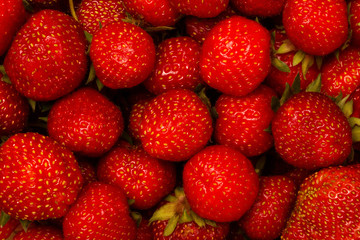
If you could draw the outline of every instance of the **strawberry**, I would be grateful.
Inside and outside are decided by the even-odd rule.
[[[148,104],[149,100],[140,100],[132,106],[129,117],[128,131],[133,140],[139,142],[140,140],[141,129],[141,125],[143,114],[147,104]]]
[[[265,78],[270,69],[270,35],[268,31],[258,23],[252,20],[239,16],[235,16],[226,19],[215,25],[209,33],[204,41],[200,58],[201,74],[205,82],[210,86],[226,94],[238,96],[243,96],[256,89]]]
[[[100,29],[100,25],[104,26],[109,23],[115,21],[120,21],[126,18],[125,9],[123,3],[123,1],[119,0],[109,0],[105,1],[91,0],[83,0],[80,4],[76,11],[76,15],[79,21],[82,25],[84,30],[93,35]]]
[[[56,101],[50,110],[48,117],[48,129],[49,135],[71,150],[87,156],[100,156],[109,150],[115,143],[123,132],[124,124],[121,110],[117,106],[96,90],[90,88],[84,87]]]
[[[322,84],[321,91],[328,95],[333,97],[337,97],[340,93],[344,96],[351,94],[360,84],[360,75],[359,71],[360,61],[359,62],[360,54],[360,48],[353,47],[349,47],[344,50],[339,52],[338,56],[334,55],[328,56],[328,58],[324,61],[321,73],[322,79],[321,78]]]
[[[61,12],[54,10],[42,10],[31,17],[20,30],[17,34],[5,58],[4,66],[11,81],[19,92],[27,97],[37,101],[47,101],[54,100],[74,90],[80,84],[84,77],[87,69],[86,46],[86,40],[79,24],[71,17]]]
[[[29,113],[29,107],[28,103],[25,98],[18,93],[15,89],[13,85],[7,83],[1,80],[1,73],[0,76],[0,136],[5,135],[10,135],[19,132],[23,130],[27,124]]]
[[[176,182],[176,174],[175,165],[172,163],[159,160],[150,156],[143,150],[141,146],[130,146],[127,144],[120,144],[115,147],[105,156],[100,159],[97,169],[97,175],[99,180],[103,182],[115,185],[124,190],[124,192],[127,198],[135,200],[131,207],[138,209],[148,209],[156,205],[161,199],[167,195],[174,189]]]
[[[18,220],[14,218],[10,217],[10,219],[8,219],[4,225],[0,224],[0,239],[3,240],[11,239],[10,236],[12,236],[15,230],[20,224],[19,220]]]
[[[0,22],[2,23],[0,26],[0,56],[2,56],[7,50],[9,48],[14,36],[21,26],[25,23],[26,19],[26,13],[23,4],[22,0],[0,0]]]
[[[96,169],[89,161],[83,160],[78,160],[78,164],[81,171],[82,176],[84,181],[83,186],[87,185],[89,183],[97,181],[96,170]]]
[[[268,1],[256,0],[232,0],[230,1],[242,15],[249,16],[268,17],[275,16],[281,14],[284,7],[286,1],[284,0],[272,0]]]
[[[275,239],[280,236],[282,231],[286,224],[287,220],[290,215],[293,205],[296,199],[296,186],[292,179],[285,176],[278,175],[276,176],[264,176],[260,177],[259,190],[258,196],[250,209],[241,219],[239,223],[247,236],[252,239],[265,240],[270,240]]]
[[[281,239],[310,239],[314,240],[321,239],[359,239],[358,225],[360,224],[358,214],[360,207],[360,202],[359,198],[360,192],[360,166],[357,164],[350,166],[341,166],[325,168],[313,174],[304,181],[298,193],[295,207],[284,231]]]
[[[154,26],[172,26],[176,23],[179,18],[179,14],[176,8],[170,4],[170,0],[122,0],[126,8],[129,13],[137,18],[142,19],[146,22]]]
[[[49,137],[44,136],[38,133],[19,133],[12,136],[0,147],[0,189],[4,189],[0,192],[0,208],[6,213],[18,219],[30,220],[43,220],[51,218],[56,218],[64,216],[70,206],[75,200],[83,182],[80,170],[73,153],[66,149]]]
[[[254,202],[258,192],[258,177],[250,161],[245,156],[235,149],[221,145],[208,146],[191,158],[185,165],[183,173],[183,185],[185,194],[192,210],[201,217],[218,222],[229,222],[239,220]]]
[[[189,37],[175,37],[173,38],[169,38],[159,44],[157,51],[157,58],[154,70],[148,79],[144,81],[145,87],[151,92],[157,95],[172,89],[178,89],[183,88],[193,90],[201,83],[200,70],[199,64],[200,46],[196,41]]]
[[[215,107],[218,116],[216,120],[215,131],[214,135],[217,143],[233,147],[237,149],[246,156],[254,156],[259,155],[265,152],[273,146],[273,139],[272,134],[264,130],[270,126],[274,113],[271,107],[272,98],[276,96],[276,94],[271,88],[261,84],[257,89],[247,95],[242,97],[238,97],[226,95],[221,95],[217,101]]]
[[[360,1],[358,0],[351,0],[349,4],[350,4],[349,15],[349,19],[351,34],[351,44],[359,47],[360,45]]]
[[[134,240],[136,239],[136,229],[134,220],[130,216],[129,207],[125,196],[121,189],[111,185],[99,182],[93,182],[86,186],[76,201],[65,216],[63,224],[63,230],[65,239],[95,239],[100,240],[111,239]]]
[[[37,225],[33,226],[31,225],[27,231],[22,231],[18,233],[14,236],[13,240],[32,240],[36,239],[37,240],[63,240],[64,238],[62,232],[62,230],[56,227],[49,225]]]
[[[284,7],[282,21],[287,35],[292,43],[301,50],[311,55],[322,56],[332,52],[338,48],[347,40],[348,34],[347,7],[345,0],[328,0],[325,5],[323,0],[288,0]]]
[[[106,86],[113,89],[122,88],[129,88],[139,84],[145,80],[149,76],[153,69],[155,62],[155,46],[153,40],[150,35],[139,27],[133,24],[121,21],[117,22],[113,22],[108,24],[98,31],[93,37],[90,49],[90,57],[94,65],[96,74],[100,81]]]
[[[200,0],[189,0],[185,1],[181,0],[169,0],[172,5],[176,8],[177,8],[180,13],[186,15],[190,15],[202,18],[208,18],[215,17],[225,10],[228,5],[229,1],[230,0],[206,0],[208,1]]]
[[[312,92],[301,92],[294,95],[290,98],[279,108],[274,117],[272,123],[272,130],[276,150],[286,162],[297,167],[311,170],[343,163],[350,153],[352,144],[351,128],[345,116],[337,105],[328,97],[322,93]]]
[[[136,240],[154,240],[154,235],[152,229],[148,220],[144,218],[143,217],[140,223],[140,224],[137,229]]]
[[[196,94],[189,90],[182,89],[180,90],[170,90],[152,99],[145,107],[140,128],[140,137],[144,150],[154,157],[165,160],[174,161],[183,161],[188,159],[203,148],[210,139],[213,129],[211,116],[206,106]]]

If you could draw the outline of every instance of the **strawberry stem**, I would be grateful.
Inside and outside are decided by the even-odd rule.
[[[75,11],[73,0],[69,0],[69,5],[71,14],[73,18],[77,21],[79,21]]]

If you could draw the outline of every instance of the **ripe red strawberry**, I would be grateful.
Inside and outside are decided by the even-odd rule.
[[[256,0],[231,0],[230,2],[234,5],[237,10],[243,15],[249,16],[268,17],[275,16],[281,14],[284,7],[286,1],[284,0],[272,0],[268,1]]]
[[[229,222],[239,220],[254,202],[258,192],[258,177],[250,161],[238,151],[232,148],[221,145],[208,146],[191,158],[185,165],[183,173],[183,185],[186,196],[192,210],[201,217],[218,222]]]
[[[172,26],[176,23],[179,18],[179,14],[176,8],[170,4],[170,0],[122,0],[126,8],[129,13],[137,18],[142,19],[154,26]]]
[[[239,223],[244,232],[250,239],[267,240],[275,239],[281,235],[281,233],[285,226],[292,209],[294,203],[296,199],[296,186],[292,179],[285,176],[278,175],[276,176],[266,176],[260,177],[259,192],[257,198],[252,206],[241,219]]]
[[[4,66],[11,81],[19,92],[27,97],[37,101],[47,101],[56,99],[74,90],[82,81],[87,71],[86,42],[84,35],[79,24],[72,18],[64,13],[53,10],[43,10],[33,15],[21,29],[17,34],[7,54],[4,62]]]
[[[108,24],[98,31],[93,37],[90,49],[90,57],[93,62],[97,77],[106,86],[113,89],[122,88],[130,88],[142,82],[149,76],[153,69],[155,62],[155,48],[153,40],[150,35],[139,27],[133,24],[121,21],[117,22],[113,22]]]
[[[84,186],[92,182],[93,182],[97,181],[96,170],[96,169],[93,165],[93,164],[88,161],[84,160],[78,160],[78,164],[80,168],[82,176],[84,181],[83,186]]]
[[[49,137],[34,133],[19,133],[12,136],[0,147],[0,190],[0,208],[6,213],[18,219],[35,220],[42,220],[52,218],[56,218],[64,216],[70,206],[76,199],[78,193],[82,185],[83,181],[79,167],[73,154]]]
[[[49,135],[71,150],[89,156],[100,156],[109,150],[115,143],[123,132],[124,124],[122,114],[119,108],[104,96],[96,90],[89,88],[82,88],[56,101],[50,110],[48,118],[48,129]]]
[[[281,239],[287,240],[298,239],[310,239],[314,240],[323,239],[359,239],[359,234],[358,227],[360,223],[358,215],[360,208],[360,169],[358,163],[357,165],[332,167],[323,169],[313,174],[304,181],[298,193],[295,207],[284,231]]]
[[[25,23],[26,19],[26,13],[23,4],[22,0],[0,0],[0,22],[2,23],[0,26],[0,56],[2,56],[7,50],[9,48],[14,36],[21,26],[21,25]]]
[[[360,2],[359,0],[351,0],[349,4],[350,4],[349,15],[349,20],[351,32],[351,44],[356,46],[360,46]]]
[[[271,107],[272,98],[276,96],[276,93],[271,88],[261,84],[257,89],[245,96],[241,97],[237,97],[226,95],[221,95],[217,101],[215,107],[218,116],[215,124],[215,139],[218,143],[236,148],[246,156],[256,156],[265,152],[273,146],[273,138],[270,132],[264,131],[270,126],[274,113]]]
[[[9,239],[9,238],[15,230],[20,224],[19,220],[11,217],[10,218],[3,227],[0,224],[0,238],[1,240],[5,240]],[[1,214],[1,209],[0,212]]]
[[[201,73],[204,80],[208,85],[226,94],[239,96],[243,96],[256,89],[265,78],[270,69],[270,35],[268,31],[258,23],[252,20],[239,16],[235,16],[222,21],[215,26],[208,34],[203,44],[202,51],[200,59]]]
[[[183,161],[188,159],[203,148],[209,141],[213,131],[212,124],[212,120],[209,112],[206,106],[196,94],[189,90],[182,89],[180,90],[170,90],[154,98],[146,105],[140,127],[141,129],[140,137],[144,150],[154,157],[165,160],[174,161]]]
[[[123,3],[123,1],[119,0],[109,0],[105,1],[91,0],[83,0],[80,4],[76,11],[76,14],[80,23],[82,24],[84,30],[93,35],[100,29],[100,22],[102,27],[109,23],[115,21],[120,21],[126,17],[125,10]]]
[[[133,141],[140,141],[141,127],[141,125],[143,114],[147,104],[148,104],[149,100],[140,100],[132,106],[129,117],[128,131]]]
[[[279,109],[275,115],[272,122],[272,130],[276,150],[285,161],[290,164],[300,168],[315,169],[343,163],[350,153],[352,144],[352,139],[350,126],[345,116],[337,105],[328,97],[322,93],[310,92],[301,92],[294,95],[285,102]]]
[[[150,156],[143,150],[141,146],[131,146],[127,144],[121,143],[109,151],[110,152],[100,159],[97,169],[97,175],[99,180],[103,182],[115,185],[124,190],[126,198],[136,200],[131,206],[136,209],[148,209],[159,203],[161,199],[167,195],[174,189],[176,182],[176,174],[175,165],[172,163],[159,160]]]
[[[62,232],[62,230],[56,227],[49,225],[34,225],[36,226],[31,225],[27,231],[21,231],[16,234],[13,239],[14,240],[63,240],[64,238]]]
[[[208,1],[200,0],[189,0],[185,1],[181,0],[169,0],[171,4],[177,8],[179,12],[185,15],[190,15],[202,18],[208,18],[215,17],[225,10],[228,5],[229,1],[230,0],[206,0]]]
[[[10,135],[19,132],[24,129],[27,124],[29,113],[29,107],[28,103],[25,98],[18,93],[15,89],[13,85],[7,83],[1,80],[2,75],[0,73],[0,136],[5,135]]]
[[[183,88],[193,90],[201,83],[200,70],[199,64],[200,46],[196,41],[189,37],[175,37],[164,40],[158,47],[156,64],[153,72],[148,79],[144,81],[145,87],[151,92],[157,95],[172,89],[178,89]]]
[[[329,56],[324,62],[321,73],[322,78],[321,81],[322,85],[321,87],[321,91],[332,97],[337,97],[341,92],[344,97],[350,94],[360,85],[360,75],[359,71],[360,61],[360,48],[353,47],[349,47],[339,53],[338,57],[334,55]]]
[[[328,0],[325,5],[323,0],[288,0],[285,5],[282,18],[286,33],[291,41],[298,48],[311,55],[317,55],[322,56],[330,53],[337,49],[346,41],[348,34],[347,7],[345,0]]]
[[[130,216],[129,208],[126,197],[120,189],[111,185],[99,182],[93,182],[86,186],[75,203],[69,210],[64,219],[63,226],[63,230],[65,238],[70,240],[77,239],[93,239],[102,240],[111,239],[134,240],[136,239],[136,229],[134,220]]]

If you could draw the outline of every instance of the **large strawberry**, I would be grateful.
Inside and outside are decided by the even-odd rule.
[[[148,209],[156,205],[161,199],[167,195],[174,189],[176,182],[176,172],[174,163],[164,161],[151,157],[143,150],[141,146],[131,146],[125,143],[120,143],[115,147],[105,156],[101,158],[97,168],[97,175],[100,181],[115,185],[124,190],[124,192],[127,198],[135,200],[131,207],[138,209]]]
[[[327,96],[321,93],[311,92],[301,92],[294,95],[283,104],[276,113],[272,122],[272,130],[276,150],[286,162],[297,167],[309,169],[315,169],[343,163],[350,153],[352,144],[351,128],[345,116],[337,105]]]
[[[188,159],[203,148],[209,142],[213,129],[210,113],[207,107],[195,93],[189,90],[182,89],[180,90],[170,90],[152,99],[145,107],[140,128],[140,138],[144,148],[150,155],[160,159],[172,161],[183,161]]]
[[[78,193],[82,185],[83,181],[79,167],[73,153],[66,149],[49,137],[36,133],[19,133],[10,137],[0,148],[0,190],[0,208],[6,213],[18,219],[33,220],[42,220],[52,218],[56,218],[64,216],[70,206],[76,199]]]
[[[64,238],[62,232],[62,230],[54,226],[50,225],[31,225],[27,231],[21,231],[16,234],[12,240],[59,240],[63,240]]]
[[[27,124],[29,113],[29,107],[28,103],[25,98],[18,93],[15,89],[13,85],[7,83],[1,80],[1,72],[0,75],[0,135],[10,135],[22,131]]]
[[[252,20],[239,16],[235,16],[222,21],[213,27],[207,36],[203,44],[202,51],[200,59],[201,73],[204,80],[208,85],[222,92],[230,95],[243,96],[257,88],[267,75],[270,69],[270,35],[268,31],[258,23]]]
[[[148,79],[144,81],[145,87],[151,92],[157,95],[171,89],[178,89],[183,88],[193,90],[201,83],[200,70],[199,64],[200,46],[196,41],[189,37],[173,37],[166,40],[159,44],[157,51],[157,58],[155,67],[152,73]]]
[[[215,17],[225,10],[228,5],[229,1],[230,0],[206,0],[208,1],[200,0],[189,0],[185,1],[181,0],[169,0],[171,4],[177,8],[179,12],[185,15],[190,15],[202,18],[208,18]]]
[[[93,62],[96,74],[100,81],[106,86],[113,89],[122,88],[129,88],[139,84],[149,76],[153,69],[155,62],[155,46],[153,40],[150,35],[139,27],[133,24],[121,21],[117,22],[113,22],[108,24],[98,31],[93,37],[90,49],[90,57]]]
[[[276,96],[276,93],[271,88],[261,84],[257,89],[245,96],[241,97],[237,97],[226,95],[220,96],[216,103],[215,108],[218,116],[216,120],[215,133],[215,139],[218,143],[236,148],[246,156],[254,156],[259,155],[265,152],[273,146],[273,138],[270,132],[265,130],[270,126],[274,113],[271,107],[272,98]]]
[[[48,118],[48,129],[49,135],[64,145],[71,150],[89,156],[100,156],[109,150],[115,143],[123,131],[124,125],[122,113],[118,107],[104,96],[96,90],[89,88],[82,88],[56,101],[50,110]]]
[[[313,174],[304,181],[298,193],[295,207],[284,231],[281,239],[285,240],[300,239],[309,239],[313,240],[328,239],[359,239],[359,234],[358,227],[360,223],[358,215],[360,208],[360,168],[358,164],[351,166],[342,166],[325,168]]]
[[[75,203],[70,209],[66,215],[63,222],[63,231],[66,239],[72,240],[79,239],[93,239],[102,240],[111,239],[134,240],[136,239],[136,229],[134,220],[130,216],[129,207],[125,196],[121,189],[111,185],[99,182],[93,182],[86,186]]]
[[[86,46],[86,41],[80,25],[73,19],[69,16],[61,12],[53,10],[43,10],[33,15],[21,29],[17,34],[5,58],[4,65],[7,73],[15,87],[18,91],[27,97],[37,101],[47,101],[56,99],[74,90],[80,84],[84,77],[87,69]]]
[[[242,15],[251,16],[266,17],[275,16],[281,14],[286,1],[284,0],[272,0],[268,1],[256,0],[229,0]]]
[[[328,0],[325,5],[324,0],[287,0],[283,12],[283,23],[286,33],[295,46],[307,53],[311,55],[325,55],[330,53],[341,46],[346,40],[348,36],[347,5],[345,0]]]
[[[229,222],[239,220],[254,202],[258,192],[259,182],[258,177],[250,161],[245,156],[235,149],[221,145],[208,146],[191,158],[185,165],[183,173],[183,185],[185,193],[191,208],[196,213],[201,217],[218,222]]]
[[[6,52],[12,41],[14,36],[21,26],[26,20],[26,15],[24,6],[22,0],[0,0],[0,23],[1,21],[0,30],[0,57]]]

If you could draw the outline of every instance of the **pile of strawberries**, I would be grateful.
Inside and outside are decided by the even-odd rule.
[[[360,0],[76,0],[0,0],[0,240],[189,240],[194,239],[235,240],[360,239]]]

